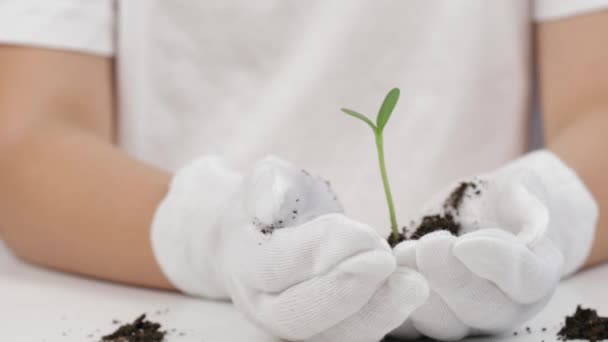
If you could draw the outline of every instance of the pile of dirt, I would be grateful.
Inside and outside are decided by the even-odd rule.
[[[142,314],[131,323],[125,324],[121,326],[113,333],[102,337],[102,342],[160,342],[164,341],[167,332],[161,330],[161,324],[146,320],[146,315]]]
[[[600,317],[595,309],[585,309],[578,305],[575,312],[572,316],[567,316],[563,327],[558,333],[558,337],[562,340],[574,340],[579,339],[588,340],[592,342],[608,339],[608,317]]]

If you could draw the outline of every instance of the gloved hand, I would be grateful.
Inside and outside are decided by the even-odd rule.
[[[157,211],[152,228],[153,249],[163,271],[176,287],[189,294],[211,298],[231,298],[236,306],[253,321],[275,336],[289,340],[374,342],[378,340],[405,320],[411,312],[426,300],[428,293],[426,281],[416,272],[406,267],[398,267],[387,243],[372,228],[341,215],[341,207],[327,182],[276,158],[268,158],[258,163],[248,175],[242,177],[226,168],[216,159],[204,158],[178,172],[174,179],[169,193]]]
[[[417,269],[425,276],[431,288],[429,300],[412,314],[410,319],[390,335],[409,339],[421,334],[440,340],[457,340],[469,335],[498,333],[516,327],[529,319],[542,309],[554,292],[560,278],[577,270],[584,262],[591,248],[598,212],[596,203],[578,176],[554,155],[546,150],[527,155],[496,171],[458,184],[439,194],[426,208],[424,214],[438,214],[445,218],[451,215],[456,224],[460,224],[460,235],[455,236],[445,231],[434,232],[415,240],[406,241],[397,246],[394,251],[399,264]]]

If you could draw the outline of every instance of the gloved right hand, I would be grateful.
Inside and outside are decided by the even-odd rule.
[[[202,158],[176,174],[169,193],[158,209],[152,228],[153,249],[163,271],[176,287],[188,294],[211,298],[231,298],[236,306],[255,323],[275,336],[289,340],[369,342],[377,341],[401,323],[426,300],[429,290],[425,279],[413,270],[397,266],[388,244],[373,228],[342,215],[341,208],[327,182],[276,158],[268,158],[258,163],[248,175],[242,177],[222,165],[216,158]]]
[[[410,321],[391,334],[403,338],[415,337],[419,333],[437,340],[459,340],[466,336],[494,334],[515,328],[541,311],[553,294],[561,277],[571,274],[581,267],[591,250],[598,214],[597,204],[578,175],[550,151],[536,151],[516,160],[492,172],[464,181],[441,192],[427,204],[424,214],[452,215],[460,225],[460,236],[454,236],[446,231],[435,231],[416,240],[403,241],[394,250],[398,263],[418,270],[425,276],[431,289],[429,300],[411,316]],[[459,192],[461,198],[456,201],[454,195]]]

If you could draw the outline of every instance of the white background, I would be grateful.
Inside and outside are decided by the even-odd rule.
[[[27,265],[14,258],[0,242],[0,341],[20,342],[53,341],[98,341],[101,336],[114,330],[118,326],[112,324],[112,320],[129,321],[145,311],[154,320],[160,322],[167,330],[176,329],[168,337],[167,341],[228,342],[265,342],[278,341],[255,328],[228,304],[194,299],[176,294],[129,287],[67,275]],[[517,329],[517,337],[511,332],[502,337],[472,339],[476,342],[497,341],[557,341],[555,334],[563,320],[564,315],[572,313],[578,303],[596,308],[604,315],[608,315],[608,297],[605,286],[608,281],[608,265],[581,273],[561,284],[555,297],[539,316],[527,324],[532,330],[531,334],[527,333],[524,327]],[[547,327],[547,332],[542,332],[541,327]]]

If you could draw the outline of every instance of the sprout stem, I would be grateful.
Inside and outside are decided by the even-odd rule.
[[[364,115],[346,108],[341,109],[344,113],[360,120],[366,123],[371,128],[374,133],[377,150],[380,169],[386,198],[388,205],[392,232],[391,236],[394,241],[398,242],[400,237],[393,200],[385,164],[383,141],[383,131],[395,107],[399,98],[400,92],[399,88],[393,88],[386,96],[377,115],[375,124],[368,118]]]
[[[391,191],[386,169],[385,163],[383,143],[383,136],[381,131],[375,131],[375,139],[376,143],[381,174],[382,179],[390,216],[391,228],[392,234],[395,241],[398,241],[399,233],[394,204]]]

